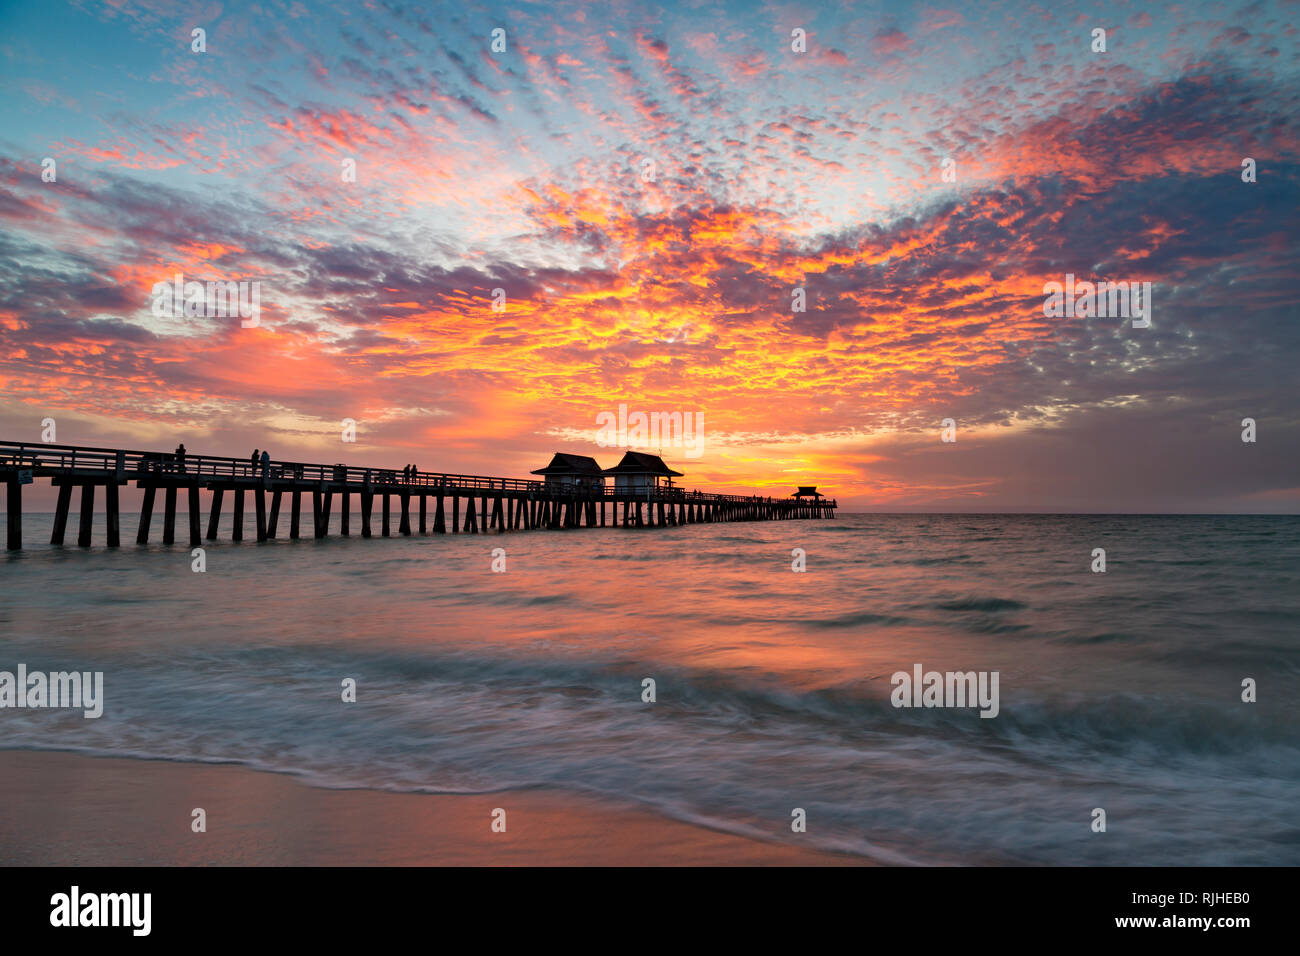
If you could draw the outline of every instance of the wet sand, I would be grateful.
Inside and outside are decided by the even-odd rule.
[[[92,757],[69,753],[0,750],[0,865],[34,866],[239,865],[275,866],[682,865],[862,865],[864,859],[727,834],[579,795],[549,790],[466,795],[413,794],[313,788],[288,775],[260,772],[238,766]],[[506,810],[506,833],[492,833],[492,813],[497,807]],[[191,832],[192,810],[206,810],[207,832]]]

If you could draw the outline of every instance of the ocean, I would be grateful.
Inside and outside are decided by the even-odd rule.
[[[235,764],[293,775],[315,787],[454,793],[555,789],[583,793],[719,830],[905,864],[1256,865],[1300,862],[1300,516],[849,515],[823,520],[364,539],[331,537],[255,544],[251,516],[244,543],[205,542],[206,571],[195,573],[189,546],[133,545],[135,519],[124,516],[122,549],[104,549],[101,515],[92,549],[48,547],[51,515],[24,515],[27,550],[0,558],[0,669],[103,671],[104,716],[54,709],[0,710],[0,747]],[[891,675],[923,670],[999,673],[997,717],[973,707],[894,707]],[[1106,573],[1091,572],[1093,548],[1106,549]],[[806,812],[806,833],[791,832],[794,809]],[[793,549],[805,551],[806,572],[792,572]],[[1256,682],[1257,702],[1242,702],[1245,679]],[[341,700],[346,679],[356,680],[356,703]],[[504,548],[505,572],[493,572],[493,548]],[[1094,809],[1105,810],[1106,832],[1093,832]],[[654,702],[642,700],[645,679],[654,680]]]

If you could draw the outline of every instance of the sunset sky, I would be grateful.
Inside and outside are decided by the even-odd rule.
[[[597,447],[597,415],[619,409],[703,414],[703,456],[662,449],[688,487],[784,494],[813,483],[856,510],[1296,511],[1300,504],[1300,129],[1300,4],[818,3],[237,3],[116,0],[108,3],[3,3],[0,18],[0,440],[40,441],[41,418],[56,418],[60,443],[246,455],[256,445],[281,458],[519,476],[564,450],[615,465],[622,449]],[[238,317],[157,317],[150,290],[179,272],[194,280],[260,281],[261,326],[243,329]],[[1043,285],[1081,279],[1152,282],[1151,328],[1116,318],[1045,318]],[[342,419],[357,420],[357,444],[340,442]],[[1241,442],[1244,417],[1257,420],[1258,442]],[[956,443],[940,441],[943,418],[957,422]],[[191,51],[193,28],[206,30],[206,53]],[[807,52],[791,50],[793,29],[807,31]],[[1241,181],[1245,157],[1255,159],[1257,183]],[[1092,52],[1095,27],[1106,29],[1106,53]],[[56,160],[57,181],[42,182],[44,158]],[[805,289],[807,311],[791,311],[794,289]],[[493,29],[505,30],[505,52],[491,51]]]

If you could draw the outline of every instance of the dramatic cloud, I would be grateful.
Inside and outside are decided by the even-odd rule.
[[[1095,17],[1090,8],[969,5],[877,14],[741,3],[676,6],[367,4],[173,5],[125,0],[111,5],[43,5],[0,13],[4,135],[0,136],[0,435],[27,440],[47,414],[60,419],[60,441],[165,446],[242,454],[255,443],[288,457],[418,463],[444,471],[521,474],[558,450],[615,458],[595,445],[597,413],[618,408],[703,412],[707,439],[702,459],[663,449],[696,487],[789,489],[817,482],[853,506],[906,509],[1285,510],[1300,505],[1298,250],[1300,47],[1288,5],[1186,5],[1165,12]],[[1067,276],[1153,285],[1151,328],[1116,317],[1046,318],[1043,287]],[[179,273],[192,280],[260,282],[262,321],[155,315],[150,291]],[[339,448],[340,419],[358,420],[360,444]],[[1239,441],[1244,417],[1258,420],[1259,442]],[[191,51],[193,26],[206,29],[207,52]],[[1092,52],[1095,26],[1107,28],[1107,53]],[[957,421],[957,442],[939,441],[945,418]],[[807,52],[792,48],[794,29],[806,30]]]

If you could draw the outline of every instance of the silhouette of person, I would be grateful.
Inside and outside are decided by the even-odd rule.
[[[270,456],[268,451],[264,450],[261,453],[260,459],[263,478],[269,477]]]
[[[186,470],[185,465],[185,458],[186,452],[184,444],[180,443],[177,448],[175,454],[177,470],[183,472]]]
[[[259,459],[259,449],[255,449],[250,457],[251,469],[251,473],[255,474]]]

